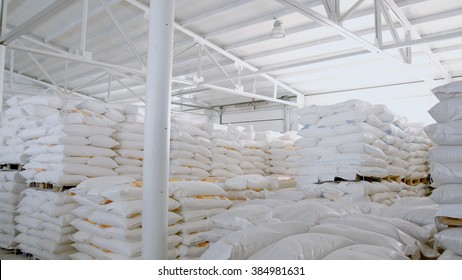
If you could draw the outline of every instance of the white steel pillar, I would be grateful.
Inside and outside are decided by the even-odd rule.
[[[4,112],[3,111],[3,107],[4,87],[4,82],[5,62],[6,48],[4,45],[0,45],[0,113]],[[7,0],[1,0],[0,3],[0,37],[3,37],[5,35],[6,31],[7,8],[8,2]],[[10,77],[11,81],[12,77]]]
[[[5,69],[4,71],[5,65],[5,51],[6,47],[2,45],[0,45],[0,114],[3,110],[3,106],[4,88],[4,75]]]
[[[146,88],[146,105],[144,137],[143,197],[142,228],[142,258],[150,260],[167,258],[167,240],[168,234],[167,230],[168,224],[167,220],[168,208],[167,201],[168,195],[170,135],[170,110],[173,37],[174,8],[175,0],[150,0],[150,8],[147,63]]]

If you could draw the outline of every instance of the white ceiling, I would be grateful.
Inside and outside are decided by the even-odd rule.
[[[403,19],[399,20],[390,8],[390,16],[402,43],[405,39],[402,24],[410,23],[414,33],[410,42],[429,43],[412,45],[412,64],[403,63],[398,49],[390,47],[394,42],[384,16],[381,17],[383,32],[383,48],[378,48],[375,42],[374,0],[339,0],[340,18],[356,3],[361,3],[342,23],[342,27],[325,26],[332,23],[339,25],[334,14],[329,20],[322,0],[176,0],[173,69],[173,102],[207,107],[252,101],[251,98],[224,93],[193,82],[193,77],[198,75],[198,50],[205,39],[200,72],[205,84],[234,90],[240,76],[244,92],[273,97],[274,83],[278,83],[277,98],[289,99],[295,96],[294,92],[310,95],[423,81],[431,88],[436,84],[462,77],[462,0],[394,0]],[[5,96],[16,94],[39,93],[50,87],[112,102],[140,102],[145,93],[143,64],[146,60],[148,20],[145,13],[149,6],[149,0],[101,0],[109,11],[97,0],[88,0],[88,19],[84,49],[82,53],[82,18],[84,1],[60,0],[8,0],[7,5],[6,29],[0,41],[6,46],[5,73]],[[282,39],[271,39],[269,35],[274,21],[273,17],[282,20],[287,36]],[[310,15],[293,9],[293,3],[301,5]],[[240,74],[235,63],[230,57],[245,66]],[[322,16],[321,21],[312,19],[312,14]],[[232,78],[232,82],[225,77],[223,70]],[[16,35],[12,40],[8,40],[8,35]],[[121,27],[122,33],[117,29],[116,22]],[[207,51],[219,65],[215,64]]]

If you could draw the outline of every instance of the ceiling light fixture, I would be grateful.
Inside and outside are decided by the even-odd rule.
[[[271,32],[270,37],[275,39],[284,38],[286,34],[285,33],[284,29],[282,27],[282,21],[278,20],[279,19],[273,18],[275,19],[274,26]]]

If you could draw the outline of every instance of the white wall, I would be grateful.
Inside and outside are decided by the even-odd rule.
[[[282,105],[269,102],[264,102],[257,105],[251,105],[253,104],[225,107],[222,119],[222,124],[234,124],[246,127],[252,125],[255,131],[261,132],[271,130],[271,131],[284,132],[288,130],[296,130],[297,126],[292,122],[296,122],[296,117],[294,114],[293,109],[288,107],[284,110]],[[211,120],[218,123],[220,118],[214,114]]]
[[[406,117],[410,123],[421,123],[422,126],[435,122],[427,112],[430,108],[438,102],[438,101],[430,91],[430,87],[423,83],[410,84],[370,89],[358,90],[326,94],[306,97],[306,105],[328,105],[333,104],[351,99],[359,99],[367,101],[373,104],[384,104],[393,112],[397,115]]]
[[[430,85],[422,82],[409,84],[359,90],[355,90],[309,96],[306,97],[305,105],[329,105],[345,101],[351,99],[358,99],[367,101],[373,104],[383,104],[389,108],[394,114],[408,118],[408,122],[416,124],[422,127],[435,122],[427,112],[427,111],[438,102],[430,90],[437,85]],[[268,103],[263,106],[247,106],[226,108],[223,118],[223,124],[234,123],[244,126],[252,124],[254,127],[255,131],[261,131],[270,130],[282,132],[285,130],[298,130],[294,108],[289,107],[284,117],[284,111],[281,106]],[[219,118],[214,114],[212,120],[218,122]],[[438,85],[444,83],[438,81]],[[281,119],[279,120],[269,120],[271,119]]]

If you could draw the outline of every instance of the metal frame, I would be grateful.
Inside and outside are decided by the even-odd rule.
[[[244,60],[249,60],[266,57],[286,52],[300,50],[305,48],[343,40],[342,35],[328,38],[298,45],[291,47],[265,52],[259,54],[241,57]],[[228,52],[238,48],[247,46],[259,41],[268,40],[267,36],[263,37],[259,37],[254,39],[247,40],[237,44],[229,45],[225,48]],[[286,34],[292,34],[304,31],[308,29],[318,27],[318,23],[314,22],[301,27],[286,29]],[[375,8],[356,11],[350,9],[348,17],[352,19],[373,13]],[[413,20],[414,23],[422,23],[446,17],[448,13],[442,13]],[[174,66],[179,66],[183,63],[188,63],[197,59],[193,56],[189,57],[175,62]],[[405,0],[397,2],[400,7],[404,7],[412,4],[416,2],[416,0]],[[367,29],[355,33],[360,36],[371,34],[376,31],[373,29]],[[203,38],[211,38],[220,34],[220,32],[214,32],[209,34],[205,34]],[[448,15],[455,15],[460,14],[462,11],[461,9],[452,11]],[[311,4],[306,4],[305,7],[311,7]],[[399,28],[399,24],[395,24],[395,28]],[[268,68],[272,68],[274,66],[267,66]],[[382,25],[378,26],[382,30]],[[227,28],[222,31],[226,32]],[[456,33],[454,37],[458,37]],[[309,61],[308,57],[305,61]],[[381,36],[382,31],[380,32]]]
[[[342,14],[339,9],[343,1],[335,0],[275,0],[286,7],[272,14],[279,17],[293,13],[294,8],[317,22],[286,30],[289,35],[322,24],[337,31],[340,35],[315,42],[278,50],[274,50],[245,57],[237,57],[229,52],[235,49],[263,39],[258,37],[235,44],[222,47],[212,43],[209,39],[250,24],[268,21],[268,17],[259,17],[203,35],[196,34],[184,26],[193,24],[203,16],[223,12],[227,9],[246,5],[250,1],[235,1],[222,7],[214,8],[204,12],[201,17],[190,18],[174,24],[175,29],[185,34],[190,38],[175,45],[175,57],[198,45],[198,55],[175,61],[178,65],[196,60],[197,65],[196,78],[184,73],[172,80],[176,83],[184,85],[173,90],[179,94],[189,94],[200,91],[208,90],[212,87],[217,91],[244,96],[253,99],[261,99],[284,104],[289,101],[278,98],[281,89],[297,97],[298,102],[292,102],[292,106],[303,105],[304,94],[293,88],[296,84],[288,85],[280,80],[288,75],[273,77],[267,73],[336,59],[365,54],[371,52],[390,60],[405,69],[416,70],[408,66],[411,62],[411,46],[419,46],[428,56],[440,74],[449,82],[452,78],[445,67],[434,54],[436,50],[430,50],[426,44],[430,42],[438,41],[462,36],[462,30],[454,30],[454,32],[423,37],[418,34],[413,24],[437,19],[448,15],[459,15],[460,9],[441,14],[436,14],[410,21],[404,16],[399,7],[419,2],[418,0],[376,0],[376,28],[377,42],[374,46],[360,37],[374,31],[370,29],[353,33],[343,28],[342,24],[345,20],[369,14],[371,9],[358,9],[366,1],[358,0]],[[19,26],[11,26],[0,37],[0,41],[11,51],[9,89],[14,88],[15,77],[21,78],[19,74],[38,68],[43,73],[37,77],[38,81],[47,83],[65,92],[69,92],[97,88],[93,95],[98,96],[105,95],[101,99],[108,99],[108,90],[131,89],[132,87],[143,86],[146,74],[143,58],[146,54],[137,52],[136,45],[145,40],[143,35],[129,38],[124,30],[124,26],[139,22],[148,16],[149,8],[136,0],[100,0],[102,6],[88,11],[88,0],[82,0],[82,17],[72,22],[61,30],[42,39],[27,34],[32,27],[41,23],[44,19],[44,15],[51,15],[73,3],[69,0],[57,0]],[[265,57],[283,52],[336,41],[342,38],[348,38],[355,41],[366,50],[339,54],[328,57],[308,58],[257,68],[247,62],[247,60]],[[87,45],[101,35],[110,36],[119,32],[141,65],[141,69],[121,66],[133,60],[129,56],[116,64],[102,62],[92,58],[96,55],[87,51]],[[97,16],[104,12],[108,14],[116,28],[106,31],[87,39],[87,22],[89,17]],[[111,11],[111,6],[124,1],[144,10],[144,14],[120,22]],[[51,43],[55,38],[71,29],[81,26],[81,42],[67,50]],[[25,52],[35,62],[29,67],[15,71],[15,57],[20,52]],[[50,57],[65,60],[63,76],[63,67],[51,69],[47,66]],[[405,64],[389,56],[384,50],[399,49],[405,59]],[[380,41],[383,32],[391,32],[395,38],[395,43],[384,46]],[[271,82],[273,91],[257,92],[257,82]],[[89,65],[95,68],[82,74],[70,75],[83,64]],[[207,77],[204,82],[203,72],[213,67],[219,69],[219,75]],[[310,9],[321,4],[325,5],[327,17],[315,13]],[[416,71],[416,78],[432,83],[434,77],[425,77]],[[397,30],[403,28],[407,30],[407,38],[399,38]],[[246,81],[247,90],[242,87],[244,78],[254,78],[252,86]],[[102,80],[98,77],[112,74],[112,79]],[[386,26],[381,21],[382,17],[377,14],[384,15]],[[115,47],[107,56],[120,49]],[[212,63],[203,64],[207,58]],[[120,85],[113,86],[118,79]],[[98,89],[102,85],[108,85],[103,89]],[[222,84],[229,81],[229,87]],[[231,64],[234,70],[229,72]],[[30,48],[30,42],[35,44]],[[74,88],[68,88],[71,83]]]
[[[178,30],[192,38],[196,42],[202,45],[206,46],[231,60],[238,66],[244,67],[254,72],[259,71],[259,69],[228,52],[215,44],[191,31],[183,26],[175,22],[173,27]],[[304,105],[304,94],[279,81],[266,73],[259,73],[260,76],[287,90],[288,91],[297,96],[297,102],[295,103],[287,104],[287,101],[280,102],[283,100],[275,98],[271,98],[271,101],[275,102],[299,107]],[[241,90],[231,90],[229,91],[224,88],[215,86],[213,85],[205,84],[202,86],[206,88],[217,87],[214,89],[219,89],[228,93],[233,94],[249,97],[249,98],[262,99],[267,100],[267,97],[253,93],[246,93]],[[143,10],[147,14],[150,8],[140,3],[136,0],[125,0],[128,2]]]

